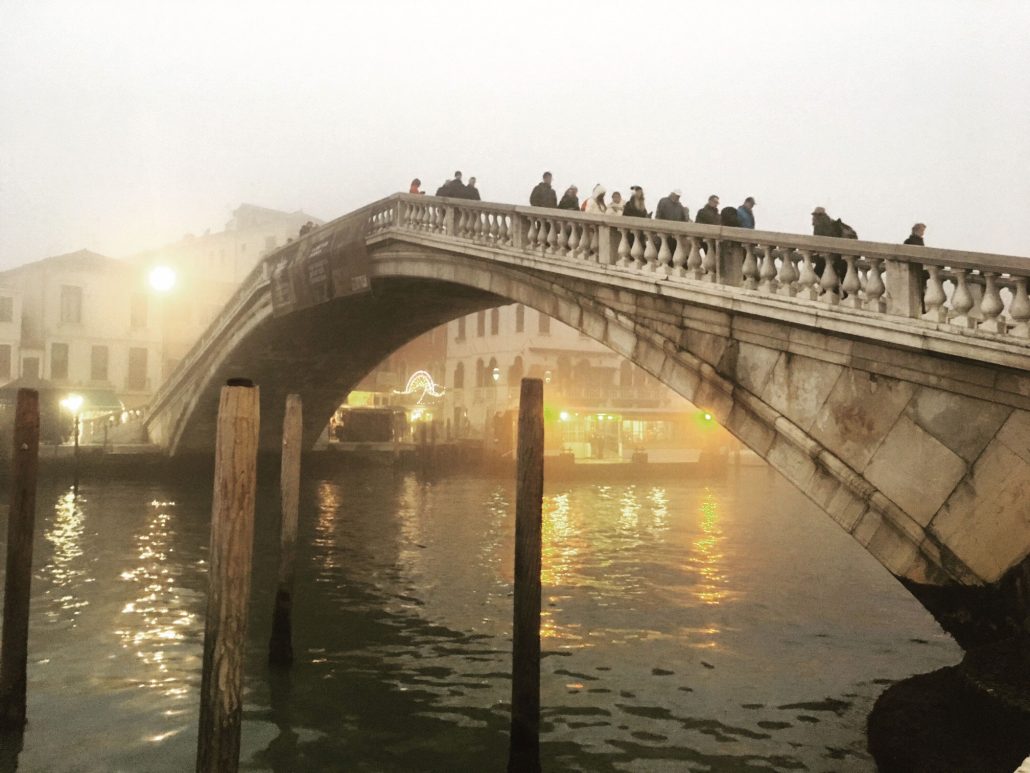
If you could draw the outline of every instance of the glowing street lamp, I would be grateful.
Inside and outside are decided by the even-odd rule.
[[[171,268],[167,266],[157,266],[149,273],[149,285],[156,291],[160,293],[166,293],[170,291],[174,288],[177,279],[176,272]]]
[[[498,383],[501,375],[499,367],[495,367],[492,371],[491,376],[494,383]]]
[[[60,405],[71,413],[73,417],[74,466],[75,470],[75,485],[78,486],[78,469],[79,447],[80,419],[80,413],[83,403],[83,398],[81,395],[72,393],[60,401]]]

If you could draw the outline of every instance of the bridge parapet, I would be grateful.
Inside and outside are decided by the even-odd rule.
[[[602,266],[674,285],[718,284],[753,293],[844,309],[930,322],[939,329],[1030,346],[1030,259],[1008,256],[672,222],[400,194],[373,205],[369,212],[369,236],[393,229],[442,236],[453,240],[573,263]]]

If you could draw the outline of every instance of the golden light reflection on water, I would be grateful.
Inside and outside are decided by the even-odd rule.
[[[316,549],[315,558],[325,572],[331,573],[340,566],[338,555],[338,543],[335,531],[335,520],[342,501],[340,487],[327,481],[322,481],[317,488],[317,511],[313,544]]]
[[[578,625],[560,625],[556,617],[556,611],[561,601],[566,597],[547,592],[554,589],[576,583],[574,577],[579,567],[578,559],[580,548],[576,541],[571,520],[570,499],[568,493],[545,497],[543,505],[541,581],[544,600],[541,613],[541,638],[571,641],[581,639],[577,632]]]
[[[695,598],[708,605],[719,605],[728,595],[724,570],[724,555],[720,547],[724,537],[720,522],[719,504],[711,490],[706,490],[705,496],[700,507],[700,527],[703,535],[693,542],[693,550],[690,563],[699,576],[699,580],[694,589]]]
[[[196,615],[187,609],[189,602],[181,597],[172,568],[173,518],[170,510],[174,503],[154,501],[150,505],[143,528],[134,538],[136,565],[122,572],[119,579],[135,587],[129,594],[135,598],[123,606],[115,633],[125,649],[133,651],[144,669],[144,676],[138,679],[139,683],[158,690],[166,697],[184,699],[190,694],[182,676],[188,669],[178,667],[174,660],[183,656],[177,649],[196,622]]]
[[[52,547],[51,558],[42,570],[53,586],[46,593],[52,605],[47,612],[48,619],[55,621],[69,621],[75,627],[75,619],[88,604],[87,600],[79,598],[70,590],[84,583],[93,582],[93,578],[86,577],[86,563],[80,560],[83,555],[82,543],[85,524],[83,505],[84,501],[73,488],[61,495],[55,505],[55,515],[44,535]]]

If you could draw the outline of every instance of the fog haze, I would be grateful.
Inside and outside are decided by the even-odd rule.
[[[902,242],[915,220],[928,223],[927,245],[1030,256],[1030,44],[1030,2],[632,3],[596,1],[589,3],[114,3],[0,3],[0,268],[82,248],[120,257],[223,225],[240,201],[330,218],[402,189],[417,175],[431,194],[456,168],[477,177],[484,200],[524,203],[544,168],[554,172],[556,188],[604,183],[609,191],[644,185],[651,208],[672,188],[681,187],[692,217],[711,192],[734,206],[752,194],[761,229],[808,233],[812,206],[821,205],[856,228],[862,239]]]

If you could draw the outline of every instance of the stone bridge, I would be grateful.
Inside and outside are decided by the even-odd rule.
[[[609,346],[718,419],[726,428],[800,489],[907,586],[965,646],[1030,629],[1030,259],[396,194],[334,221],[269,256],[252,273],[153,401],[147,421],[151,439],[173,454],[212,448],[218,389],[229,376],[249,376],[263,389],[263,448],[277,448],[285,394],[296,390],[305,400],[306,440],[312,442],[349,390],[395,348],[440,324],[477,310],[519,301]]]

